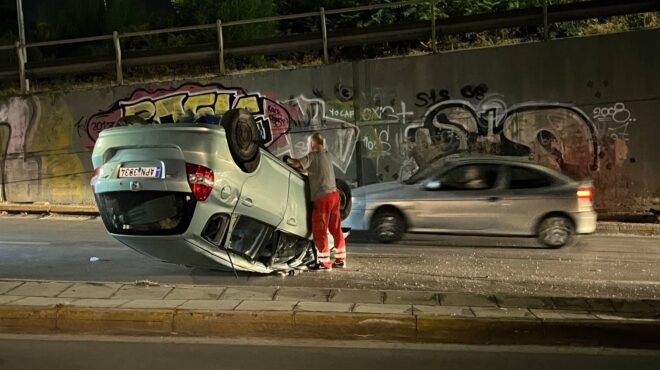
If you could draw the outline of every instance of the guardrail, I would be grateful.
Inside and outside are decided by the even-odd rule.
[[[217,58],[218,71],[221,75],[226,73],[225,60],[228,55],[241,56],[301,51],[323,50],[323,63],[329,63],[328,48],[384,42],[430,39],[432,51],[437,52],[437,35],[456,34],[522,26],[539,26],[543,28],[544,39],[548,40],[549,24],[553,23],[656,11],[660,11],[660,0],[611,0],[591,1],[559,5],[544,6],[517,10],[444,19],[437,19],[435,10],[438,0],[413,0],[392,3],[328,10],[321,8],[316,12],[223,22],[219,19],[213,24],[209,24],[135,32],[120,33],[116,31],[109,35],[22,44],[0,46],[0,51],[15,49],[18,60],[18,69],[0,71],[0,80],[19,78],[21,93],[29,92],[29,77],[39,77],[96,72],[101,72],[114,66],[117,85],[124,84],[123,71],[126,66],[175,63],[184,60],[188,63],[212,61]],[[408,6],[422,5],[430,7],[431,20],[346,30],[328,31],[327,16],[363,11]],[[137,55],[126,58],[122,56],[121,40],[136,37],[216,29],[218,46],[209,44],[197,45],[207,50],[194,52],[173,48],[149,51],[144,55]],[[315,17],[320,20],[321,32],[287,37],[251,40],[247,43],[225,43],[223,32],[228,27]],[[83,57],[59,66],[57,60],[31,66],[25,59],[28,48],[34,48],[104,41],[111,41],[114,48],[114,59],[91,60]]]

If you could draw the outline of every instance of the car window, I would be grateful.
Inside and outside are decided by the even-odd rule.
[[[489,164],[470,164],[460,166],[452,169],[437,178],[441,181],[441,190],[484,190],[493,188],[496,182],[498,173],[499,165]]]
[[[444,165],[445,164],[443,159],[439,159],[438,161],[433,164],[433,165],[422,170],[419,170],[409,178],[403,181],[404,184],[415,184],[420,182],[432,176],[436,173],[439,172]]]
[[[509,189],[529,189],[546,187],[551,185],[554,183],[554,179],[548,175],[537,170],[529,168],[513,166],[509,171]]]
[[[270,241],[272,236],[273,228],[260,222],[247,217],[240,217],[232,232],[230,248],[235,251],[249,257],[251,260],[257,258],[262,246]]]

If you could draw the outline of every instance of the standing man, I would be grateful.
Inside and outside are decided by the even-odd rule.
[[[332,267],[339,268],[346,268],[346,249],[345,242],[341,228],[340,205],[340,197],[337,191],[333,165],[329,154],[324,147],[324,140],[321,134],[317,132],[310,136],[309,141],[310,153],[298,159],[287,158],[286,162],[294,167],[307,171],[311,192],[311,199],[313,203],[312,220],[312,229],[313,237],[317,250],[318,262],[309,268],[314,271],[331,271]],[[328,242],[328,229],[333,237],[335,250],[335,259],[334,264],[330,258],[330,250]]]

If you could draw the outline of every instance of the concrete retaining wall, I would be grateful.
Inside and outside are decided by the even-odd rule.
[[[232,107],[244,107],[254,111],[272,151],[279,155],[289,153],[295,156],[305,153],[307,135],[317,129],[325,132],[338,175],[357,185],[402,178],[448,154],[465,150],[526,156],[578,178],[594,179],[597,205],[603,209],[644,208],[660,203],[660,148],[656,143],[660,134],[657,118],[660,111],[660,49],[654,46],[660,38],[660,30],[653,30],[502,47],[467,50],[435,55],[374,60],[315,67],[234,75],[215,79],[205,79],[0,98],[0,200],[13,202],[94,203],[89,184],[91,173],[90,151],[100,130],[114,125],[120,117],[136,114],[162,122],[179,122],[193,119],[216,123],[220,114]]]

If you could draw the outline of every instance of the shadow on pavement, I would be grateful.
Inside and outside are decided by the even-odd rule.
[[[492,236],[488,235],[482,236],[473,236],[446,234],[414,233],[408,233],[399,242],[388,244],[379,242],[375,236],[371,233],[366,231],[352,231],[347,240],[350,249],[350,243],[366,243],[392,247],[400,246],[405,248],[409,246],[422,247],[448,247],[471,248],[475,247],[484,248],[529,249],[553,250],[542,247],[537,243],[534,237],[526,237]],[[580,245],[580,237],[575,242],[560,249],[566,250]]]

